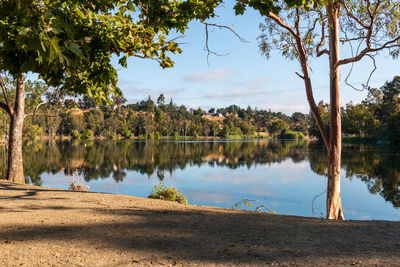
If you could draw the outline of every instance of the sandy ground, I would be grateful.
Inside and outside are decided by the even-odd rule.
[[[379,266],[400,266],[400,222],[378,221],[329,221],[313,218],[277,215],[180,204],[165,201],[146,199],[128,196],[85,192],[75,192],[0,182],[0,266],[194,266],[256,266],[260,265],[287,266],[328,266],[332,265]]]

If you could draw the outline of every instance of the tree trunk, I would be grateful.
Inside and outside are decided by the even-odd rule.
[[[8,166],[6,179],[9,181],[24,184],[25,182],[23,167],[23,162],[22,149],[23,141],[22,137],[23,133],[24,113],[25,97],[25,79],[24,74],[19,75],[21,76],[16,77],[17,84],[16,91],[16,97],[15,101],[14,112],[11,116],[10,128],[9,132],[8,151]]]
[[[328,5],[327,9],[329,29],[329,43],[330,79],[330,106],[331,110],[330,125],[330,139],[328,153],[328,173],[327,196],[327,219],[343,220],[344,219],[341,201],[340,188],[340,172],[341,150],[341,125],[340,102],[340,69],[337,64],[340,58],[339,41],[339,14],[340,10],[339,5],[334,2]]]

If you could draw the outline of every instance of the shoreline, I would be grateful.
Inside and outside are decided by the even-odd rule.
[[[384,221],[330,221],[314,218],[285,215],[278,215],[195,205],[184,205],[173,202],[106,193],[80,192],[26,185],[21,185],[0,181],[0,244],[1,248],[0,265],[5,266],[23,265],[122,266],[208,266],[293,265],[297,266],[356,265],[375,265],[398,266],[400,262],[400,222]]]

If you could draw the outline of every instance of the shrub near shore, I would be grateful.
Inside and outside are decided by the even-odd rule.
[[[187,197],[181,192],[175,188],[173,187],[165,187],[163,183],[159,183],[161,184],[156,184],[148,197],[148,198],[165,200],[178,202],[178,203],[187,205],[188,204]]]

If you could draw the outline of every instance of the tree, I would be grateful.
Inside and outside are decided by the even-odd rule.
[[[86,127],[83,113],[78,109],[73,109],[68,111],[64,114],[60,127],[60,133],[66,135],[72,135],[72,131],[82,132]]]
[[[353,134],[362,137],[366,136],[371,137],[376,136],[376,132],[379,128],[379,123],[376,119],[372,110],[366,105],[362,104],[358,104],[354,105],[353,103],[348,103],[343,113],[342,119],[343,127],[343,133],[349,134]]]
[[[86,113],[85,114],[85,119],[88,130],[89,129],[93,131],[95,135],[100,135],[101,133],[101,131],[104,126],[104,117],[103,113],[99,110],[95,109],[93,109]]]
[[[267,57],[272,49],[278,49],[285,57],[298,60],[301,66],[302,74],[297,75],[303,79],[309,104],[316,121],[326,148],[329,160],[327,194],[327,219],[344,219],[340,193],[341,126],[340,99],[340,66],[347,64],[353,64],[366,57],[374,59],[374,55],[383,50],[388,50],[393,57],[399,56],[400,36],[400,27],[398,23],[399,13],[399,2],[394,0],[376,1],[367,0],[363,1],[345,1],[327,0],[324,7],[317,5],[305,7],[293,7],[284,3],[280,2],[280,8],[265,13],[266,21],[262,28],[263,33],[260,37],[261,42],[260,47]],[[313,96],[309,64],[309,57],[329,55],[330,111],[330,130],[329,135],[326,131]],[[341,60],[340,49],[341,44],[359,48],[349,57]],[[247,4],[255,1],[243,1]],[[329,41],[326,46],[327,37]]]
[[[113,103],[119,107],[127,102],[127,99],[125,97],[121,96],[117,95],[119,96],[113,96]]]
[[[388,116],[395,114],[400,113],[400,76],[395,76],[391,82],[386,82],[384,86],[379,89],[382,93],[381,114],[383,118],[383,119]]]
[[[161,93],[157,99],[157,106],[162,109],[163,109],[163,108],[165,104],[165,98],[163,94],[162,95]]]
[[[9,99],[3,78],[0,79],[4,100],[0,105],[10,116],[10,125],[7,180],[20,183],[25,183],[22,160],[22,132],[25,114],[25,73],[29,72],[36,73],[48,86],[60,86],[63,91],[69,91],[95,98],[98,103],[109,103],[110,95],[120,95],[120,90],[117,85],[117,70],[110,64],[113,53],[119,57],[119,64],[126,68],[128,57],[150,58],[158,61],[162,68],[171,67],[173,63],[166,53],[181,53],[177,43],[172,40],[168,41],[165,36],[173,28],[183,33],[190,20],[197,19],[203,20],[214,16],[213,10],[219,1],[160,1],[149,5],[149,1],[139,0],[128,0],[114,1],[110,0],[92,1],[74,1],[62,0],[58,1],[42,0],[0,0],[0,72],[6,72],[12,76],[16,84],[16,93],[14,103]]]
[[[276,119],[268,125],[268,130],[271,135],[276,135],[281,133],[282,131],[283,130],[288,129],[288,126],[286,122],[280,119]]]
[[[382,123],[383,134],[391,143],[396,144],[400,144],[400,87],[400,76],[395,76],[392,81],[384,83],[386,84],[380,88],[380,93],[381,98],[375,103],[379,105],[379,118]]]
[[[329,132],[330,130],[329,126],[330,112],[330,105],[321,101],[320,101],[317,106],[318,112],[325,128],[325,132]],[[309,132],[310,136],[312,136],[316,137],[320,140],[323,140],[323,138],[315,117],[314,117],[311,112],[310,116],[311,118],[311,123]]]

